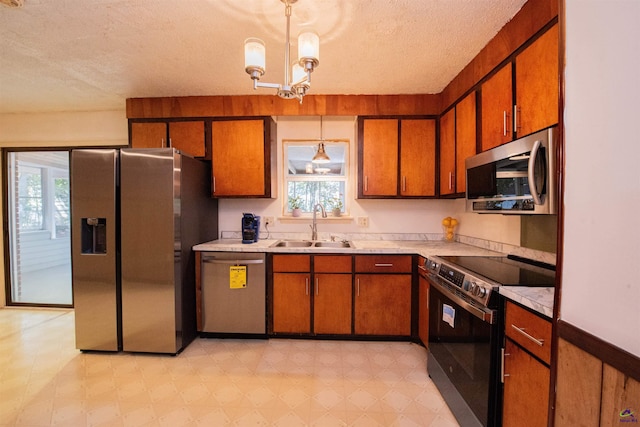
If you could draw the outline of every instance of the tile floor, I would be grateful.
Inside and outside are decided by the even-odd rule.
[[[456,421],[426,373],[426,350],[415,344],[406,343],[304,340],[233,340],[197,339],[176,357],[155,355],[81,353],[75,349],[73,310],[41,310],[0,308],[0,426],[226,426],[458,426]]]

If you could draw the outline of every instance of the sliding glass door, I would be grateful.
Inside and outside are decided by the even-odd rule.
[[[11,151],[6,153],[7,177],[7,199],[8,233],[9,237],[10,283],[8,287],[8,305],[38,305],[71,306],[73,302],[72,293],[70,240],[70,224],[69,151]]]

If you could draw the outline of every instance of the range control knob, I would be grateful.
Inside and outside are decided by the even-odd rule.
[[[476,290],[477,286],[476,282],[475,281],[471,281],[469,285],[467,291],[473,294],[474,294]]]
[[[487,291],[484,287],[480,286],[476,286],[473,291],[473,295],[481,298],[485,297],[487,293]]]

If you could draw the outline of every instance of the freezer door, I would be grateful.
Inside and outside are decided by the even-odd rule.
[[[75,318],[76,348],[83,350],[119,351],[119,331],[116,232],[117,228],[116,205],[116,188],[118,151],[111,149],[72,150],[70,168],[71,178],[72,260],[72,275]]]
[[[121,221],[121,266],[123,351],[176,354],[181,349],[181,326],[176,313],[180,298],[180,277],[176,275],[176,263],[180,262],[179,251],[174,255],[174,249],[179,247],[179,233],[175,232],[175,224],[179,223],[180,189],[179,185],[180,167],[180,156],[171,149],[122,149],[121,154],[120,189]]]

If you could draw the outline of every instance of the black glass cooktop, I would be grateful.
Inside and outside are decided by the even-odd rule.
[[[552,287],[555,285],[555,271],[554,267],[546,264],[534,265],[509,257],[460,256],[441,256],[440,258],[448,262],[453,268],[457,265],[462,267],[474,273],[492,280],[502,285],[511,286]]]

